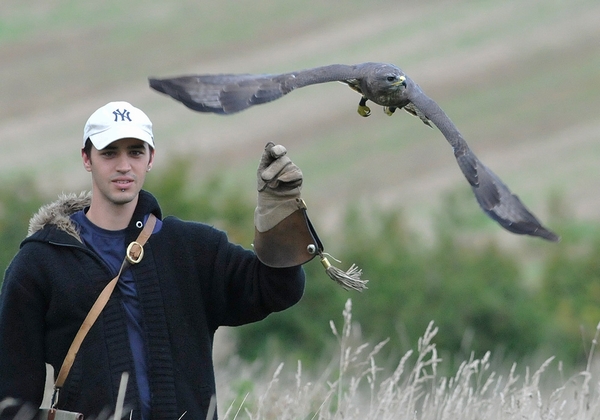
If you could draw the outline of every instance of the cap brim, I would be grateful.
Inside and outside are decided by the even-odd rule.
[[[153,148],[155,148],[153,138],[149,133],[138,126],[114,126],[104,131],[89,136],[92,143],[96,149],[101,150],[108,146],[111,143],[118,140],[126,138],[135,138],[143,141],[149,144]]]

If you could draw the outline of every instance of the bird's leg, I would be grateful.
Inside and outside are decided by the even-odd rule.
[[[364,117],[368,117],[369,116],[371,112],[370,108],[366,105],[368,99],[364,96],[360,99],[359,105],[357,111],[360,115]]]
[[[384,106],[383,109],[385,113],[389,116],[392,116],[396,110],[398,108],[393,106],[391,107]]]

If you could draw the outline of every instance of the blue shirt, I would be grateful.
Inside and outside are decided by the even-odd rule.
[[[142,414],[142,419],[150,419],[150,391],[147,368],[147,358],[144,337],[144,327],[142,323],[141,309],[134,278],[129,270],[123,270],[117,285],[122,295],[122,302],[126,318],[126,324],[133,358]],[[87,209],[71,214],[71,218],[79,228],[81,238],[85,245],[96,253],[109,268],[113,277],[117,275],[126,253],[125,236],[125,230],[112,231],[103,229],[93,224],[85,215]],[[155,232],[160,229],[161,221],[157,220]]]

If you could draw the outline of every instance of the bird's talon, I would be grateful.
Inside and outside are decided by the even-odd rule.
[[[384,106],[383,109],[386,115],[387,114],[388,116],[392,116],[394,113],[396,109],[396,107],[392,107]]]
[[[371,113],[371,111],[369,107],[365,105],[359,105],[357,111],[362,117],[368,117]]]

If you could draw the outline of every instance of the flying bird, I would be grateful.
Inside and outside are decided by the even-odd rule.
[[[254,105],[262,104],[278,99],[296,89],[311,85],[335,81],[344,83],[361,95],[357,111],[362,117],[368,117],[371,111],[366,102],[370,101],[381,106],[387,115],[393,115],[396,110],[403,109],[416,117],[429,126],[433,123],[442,133],[451,146],[459,167],[470,185],[479,205],[486,214],[510,232],[540,237],[550,241],[559,241],[559,236],[542,226],[540,222],[494,173],[477,158],[455,125],[437,103],[426,95],[419,86],[399,68],[391,64],[369,62],[353,65],[336,64],[280,74],[218,74],[192,75],[170,78],[149,78],[150,87],[170,96],[195,111],[222,114],[230,114],[242,111]]]

